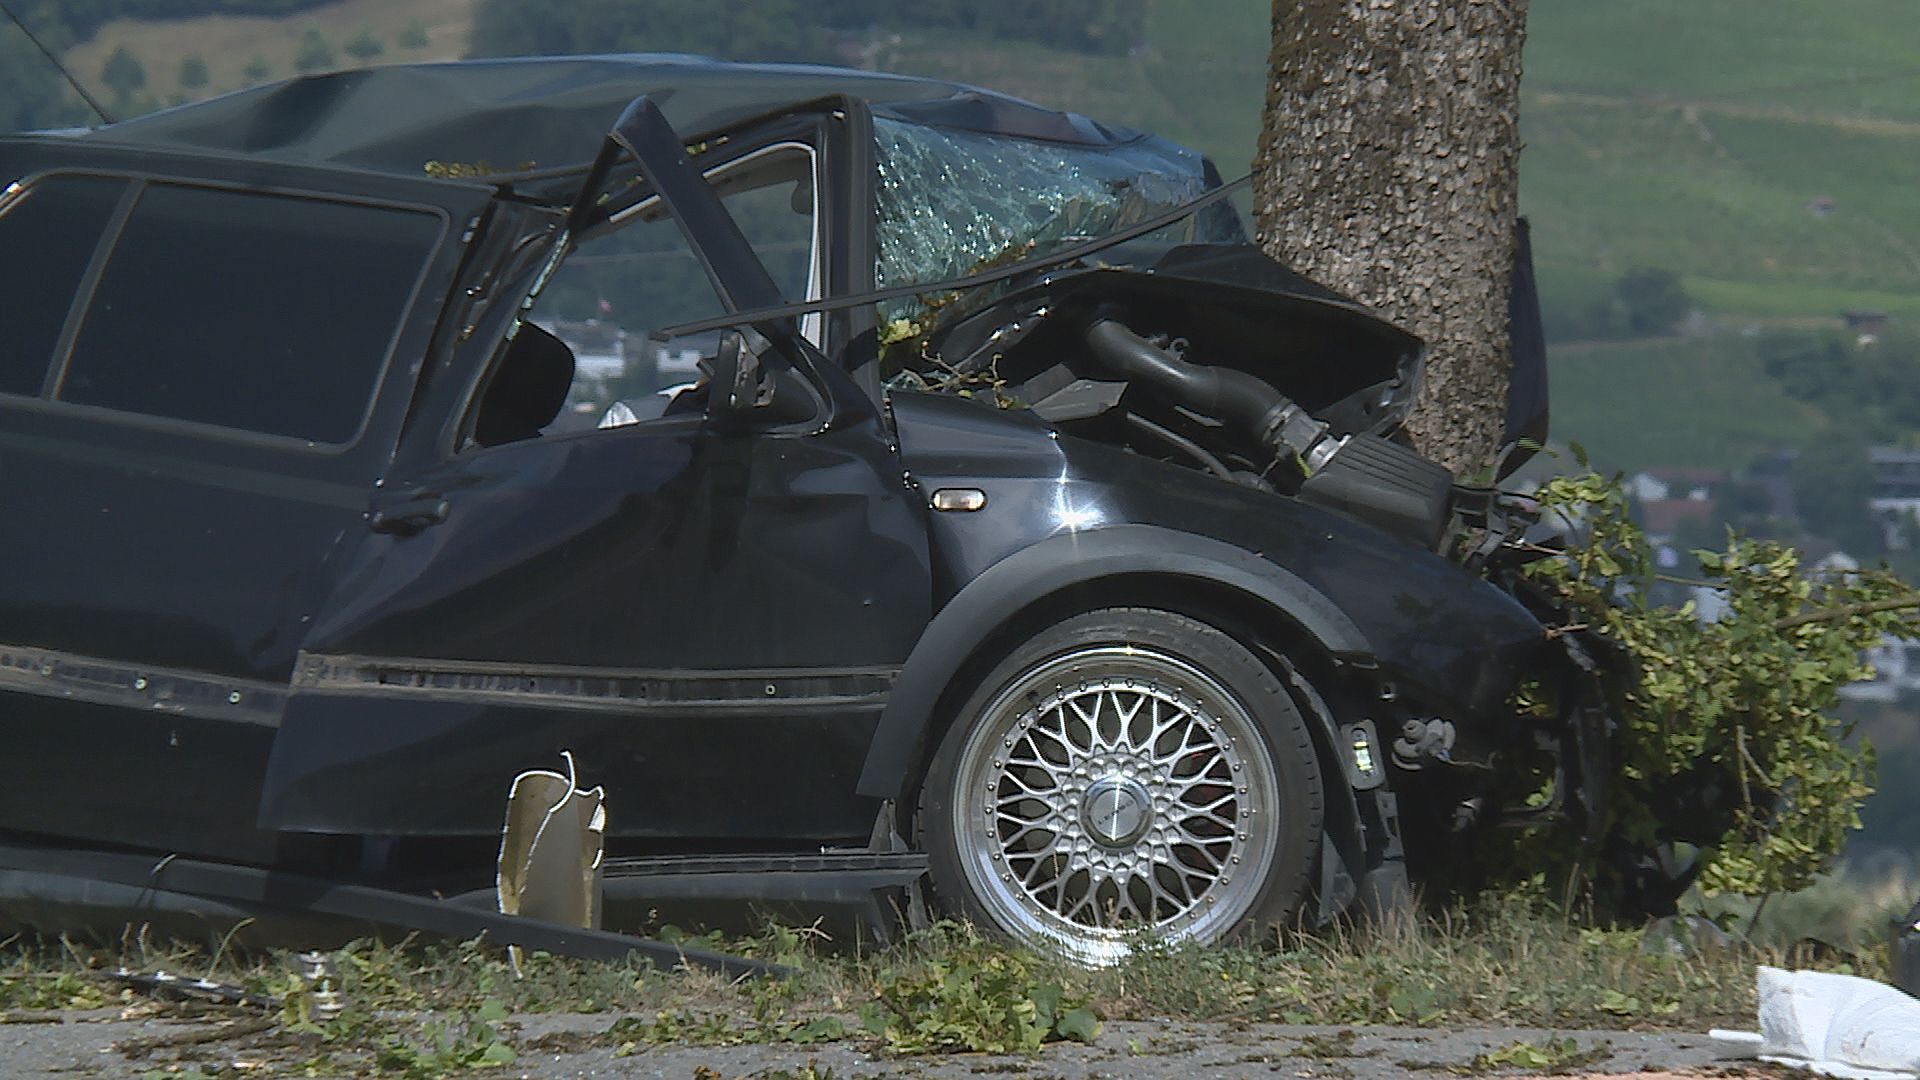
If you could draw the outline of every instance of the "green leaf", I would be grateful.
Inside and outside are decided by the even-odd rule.
[[[1635,997],[1610,988],[1605,990],[1597,1007],[1600,1011],[1617,1016],[1631,1016],[1642,1012],[1642,1002]]]
[[[786,1033],[786,1041],[802,1045],[839,1040],[845,1037],[845,1026],[839,1018],[829,1016],[816,1018],[794,1028]]]
[[[1055,1027],[1055,1032],[1062,1038],[1090,1044],[1097,1036],[1101,1026],[1099,1020],[1089,1008],[1077,1007],[1067,1011],[1061,1015]]]

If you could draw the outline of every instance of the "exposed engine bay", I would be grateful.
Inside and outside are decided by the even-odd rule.
[[[1393,438],[1417,390],[1421,361],[1419,341],[1347,299],[1295,274],[1247,245],[1185,245],[1167,250],[1149,266],[1075,268],[1056,271],[974,312],[941,320],[933,332],[894,343],[886,359],[892,386],[967,396],[1003,408],[1025,408],[1067,433],[1206,472],[1222,480],[1338,509],[1432,550],[1444,542],[1453,502],[1453,476]]]

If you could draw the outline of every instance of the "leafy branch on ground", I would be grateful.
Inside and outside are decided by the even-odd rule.
[[[1101,1025],[1084,994],[1070,991],[1028,953],[987,941],[969,927],[941,923],[904,964],[883,969],[871,983],[872,999],[859,1010],[865,1030],[880,1037],[891,1052],[911,1054],[945,1051],[1036,1052],[1047,1042],[1059,1040],[1093,1041]]]
[[[1862,655],[1886,634],[1902,631],[1920,595],[1888,570],[1828,571],[1805,567],[1795,548],[1730,532],[1723,548],[1694,550],[1699,579],[1719,598],[1713,619],[1704,618],[1693,601],[1670,607],[1655,602],[1661,577],[1646,533],[1630,519],[1620,480],[1590,473],[1553,478],[1536,495],[1545,510],[1579,524],[1586,538],[1563,558],[1536,563],[1530,570],[1596,638],[1621,650],[1630,661],[1627,675],[1610,689],[1620,728],[1615,739],[1609,832],[1637,851],[1677,841],[1705,848],[1699,883],[1704,891],[1754,895],[1802,888],[1832,864],[1875,782],[1872,748],[1848,741],[1849,729],[1832,715],[1842,686],[1872,674]]]

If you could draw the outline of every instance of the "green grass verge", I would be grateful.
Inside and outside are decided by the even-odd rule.
[[[139,1002],[95,974],[117,966],[208,975],[245,986],[280,1003],[246,1054],[277,1072],[435,1076],[510,1062],[523,1053],[608,1048],[621,1055],[645,1045],[808,1044],[851,1039],[870,1051],[900,1055],[952,1051],[1031,1051],[1052,1040],[1091,1040],[1102,1020],[1536,1026],[1563,1029],[1636,1027],[1702,1030],[1709,1025],[1751,1023],[1756,963],[1806,963],[1884,978],[1883,949],[1801,952],[1744,942],[1670,951],[1646,948],[1639,930],[1581,927],[1533,897],[1499,896],[1382,930],[1293,937],[1268,948],[1145,950],[1120,967],[1094,972],[983,939],[964,927],[943,923],[887,951],[854,955],[835,952],[813,932],[776,926],[745,940],[698,941],[792,965],[792,977],[731,982],[700,973],[529,956],[517,978],[504,955],[478,942],[405,948],[359,941],[331,954],[345,1011],[328,1020],[284,953],[208,958],[192,950],[138,941],[121,950],[89,951],[67,943],[0,945],[0,1022],[34,1018],[42,1012]],[[607,1019],[579,1036],[522,1040],[507,1017],[540,1013],[598,1014]],[[1862,896],[1862,889],[1840,886],[1833,900]],[[1884,916],[1864,913],[1852,906],[1860,926]]]

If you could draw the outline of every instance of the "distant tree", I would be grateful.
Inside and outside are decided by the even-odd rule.
[[[69,101],[62,78],[23,36],[0,32],[0,132],[60,126],[81,121],[84,116],[77,103]]]
[[[1796,510],[1808,532],[1830,540],[1852,556],[1864,560],[1881,555],[1884,539],[1880,526],[1873,518],[1868,504],[1875,485],[1865,440],[1842,435],[1823,437],[1802,450],[1794,462],[1790,476]]]
[[[1638,268],[1625,273],[1615,282],[1614,293],[1623,308],[1627,330],[1634,336],[1662,335],[1672,332],[1693,309],[1693,302],[1686,293],[1677,275],[1664,269]]]
[[[1770,330],[1755,341],[1755,351],[1768,375],[1778,380],[1789,395],[1800,399],[1825,404],[1848,379],[1848,348],[1836,334],[1789,330]]]
[[[332,46],[318,29],[309,29],[303,34],[295,56],[294,63],[297,70],[304,72],[315,72],[333,68],[336,64],[337,58]]]
[[[397,39],[397,43],[401,48],[411,50],[419,50],[427,48],[430,44],[428,33],[422,22],[418,19],[414,19],[402,30]]]
[[[261,83],[272,76],[272,67],[263,56],[255,55],[243,70],[243,75],[251,83]]]
[[[178,76],[179,85],[186,90],[196,90],[206,86],[210,78],[209,69],[204,59],[199,54],[190,54],[181,60]]]
[[[111,90],[117,101],[127,102],[146,85],[146,73],[143,65],[124,44],[117,47],[104,63],[101,73],[101,82]]]
[[[384,53],[386,47],[371,26],[360,28],[344,46],[345,52],[356,60],[366,62]]]

